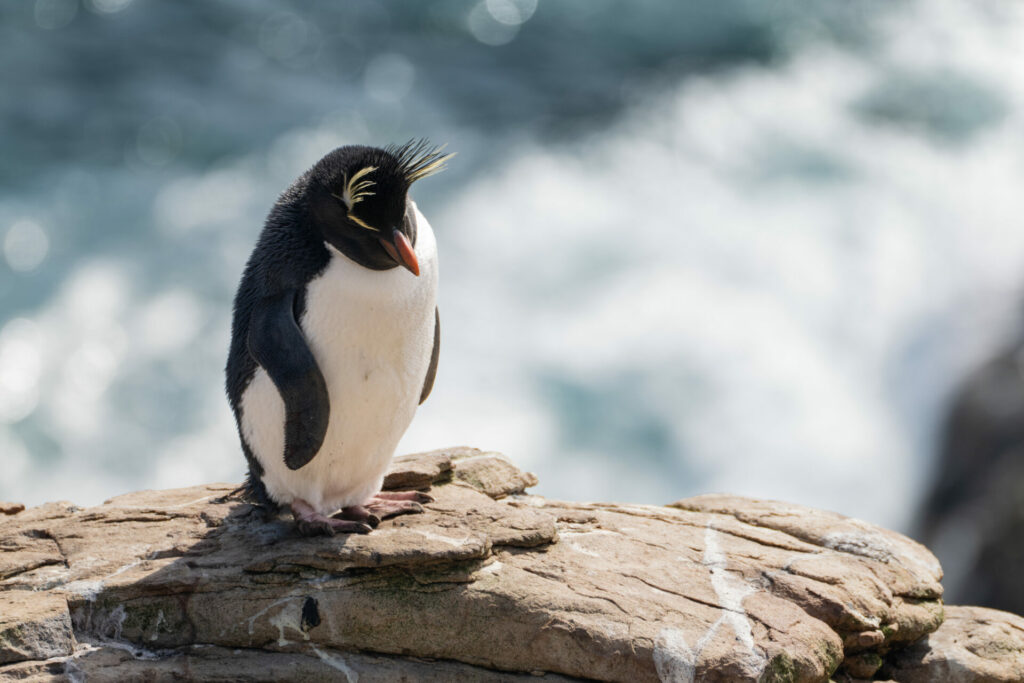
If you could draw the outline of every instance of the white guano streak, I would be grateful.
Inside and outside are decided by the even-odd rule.
[[[742,604],[743,600],[757,589],[727,570],[727,558],[719,543],[719,534],[710,521],[705,530],[702,564],[710,570],[711,583],[717,597],[721,615],[700,638],[692,649],[688,644],[683,631],[675,628],[662,629],[655,644],[653,655],[659,679],[665,683],[694,683],[697,665],[704,648],[711,642],[722,623],[727,623],[732,629],[739,644],[744,650],[744,665],[755,679],[765,669],[766,657],[755,645],[750,623]]]

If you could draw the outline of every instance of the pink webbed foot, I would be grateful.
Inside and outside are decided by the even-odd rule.
[[[420,503],[429,503],[434,502],[433,497],[428,494],[418,491],[381,491],[373,497],[377,499],[391,501],[414,501]]]
[[[316,511],[309,503],[301,499],[294,499],[290,505],[299,533],[306,536],[343,534],[354,533],[365,534],[371,531],[372,527],[363,521],[358,521],[347,519],[341,519],[325,516]]]
[[[428,495],[415,491],[406,492],[381,492],[362,505],[366,510],[380,518],[385,519],[405,514],[417,514],[425,511],[421,503],[433,502],[433,498]]]
[[[340,512],[331,516],[335,519],[346,520],[363,523],[375,529],[380,523],[381,519],[366,508],[360,505],[344,507]]]

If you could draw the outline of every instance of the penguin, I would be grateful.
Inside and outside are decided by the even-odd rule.
[[[440,326],[437,304],[438,270],[436,240],[430,225],[407,194],[412,183],[442,170],[451,155],[423,140],[385,147],[344,146],[331,151],[286,189],[272,208],[243,273],[234,302],[231,341],[226,370],[226,388],[249,470],[243,489],[249,499],[275,513],[289,507],[300,534],[368,533],[385,517],[420,512],[431,497],[421,492],[381,492],[384,476],[399,441],[434,385],[439,356]]]

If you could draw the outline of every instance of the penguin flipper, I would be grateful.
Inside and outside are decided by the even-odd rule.
[[[326,383],[294,315],[293,308],[297,290],[292,289],[260,300],[253,308],[247,340],[249,352],[270,377],[282,398],[286,409],[284,460],[289,469],[296,470],[310,462],[319,450],[325,438],[329,419],[330,405]]]
[[[440,337],[440,330],[439,313],[437,307],[435,307],[435,325],[433,347],[430,360],[420,398],[419,404],[423,403],[431,393],[435,379],[439,357]]]

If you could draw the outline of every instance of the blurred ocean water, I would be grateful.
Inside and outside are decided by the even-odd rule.
[[[967,369],[1017,326],[1024,253],[1024,8],[1017,3],[952,0],[888,3],[451,0],[437,3],[157,2],[147,0],[39,0],[0,6],[0,240],[0,499],[94,503],[124,490],[240,479],[244,466],[222,387],[231,296],[266,212],[288,182],[333,147],[352,142],[382,143],[425,135],[459,152],[450,169],[412,192],[438,235],[441,261],[442,358],[434,394],[421,409],[399,451],[463,443],[501,450],[541,476],[540,494],[659,503],[706,491],[730,491],[826,507],[896,527],[904,526],[931,472],[935,431],[951,389]]]

